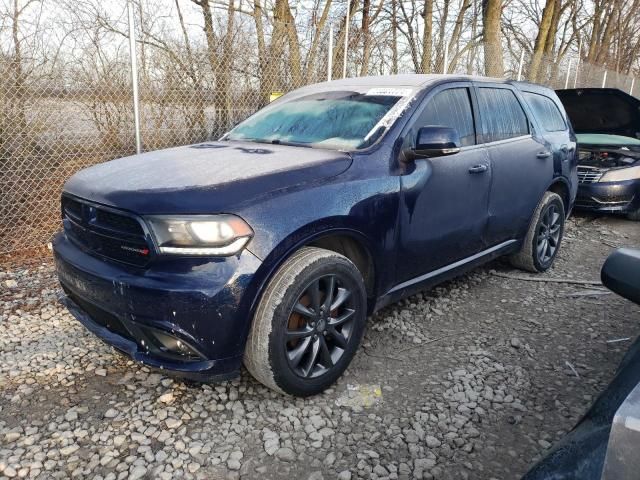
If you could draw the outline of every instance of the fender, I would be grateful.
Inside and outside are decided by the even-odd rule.
[[[339,235],[351,237],[364,247],[373,263],[374,275],[374,297],[380,294],[381,286],[381,276],[377,274],[383,270],[380,259],[384,255],[379,248],[375,248],[365,234],[351,224],[348,217],[334,217],[330,219],[325,219],[305,225],[287,236],[276,245],[265,259],[256,273],[256,277],[260,283],[256,290],[256,294],[251,302],[250,313],[252,317],[263,292],[275,273],[290,257],[297,250],[324,237]],[[331,220],[331,225],[326,224],[327,220]]]

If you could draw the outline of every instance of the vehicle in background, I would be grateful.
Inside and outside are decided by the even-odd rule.
[[[274,390],[301,396],[316,394],[331,385],[347,367],[358,347],[368,315],[386,305],[502,255],[510,255],[513,265],[538,273],[551,267],[560,247],[566,215],[571,211],[577,190],[575,139],[561,104],[553,91],[539,86],[494,79],[445,75],[402,75],[346,79],[304,87],[281,97],[234,128],[219,141],[146,153],[97,165],[77,173],[66,183],[62,196],[63,230],[53,241],[57,270],[69,310],[93,333],[141,363],[207,381],[238,375],[242,361],[257,379]]]
[[[580,89],[557,90],[557,93],[565,108],[576,133],[579,151],[579,163],[578,167],[579,185],[576,208],[594,211],[625,214],[630,219],[640,221],[640,100],[617,89],[586,88]]]
[[[610,384],[599,396],[572,431],[554,445],[551,451],[524,476],[522,480],[638,480],[640,470],[640,458],[637,454],[640,449],[640,337],[638,337],[627,352]],[[624,248],[612,253],[604,263],[601,273],[603,284],[612,291],[635,303],[640,305],[640,250]]]

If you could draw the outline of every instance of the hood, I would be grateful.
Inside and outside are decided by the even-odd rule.
[[[624,136],[606,134],[584,133],[576,134],[577,141],[580,146],[599,147],[627,147],[636,150],[640,148],[640,139]]]
[[[351,158],[347,153],[331,150],[244,142],[224,141],[205,143],[162,150],[126,157],[96,165],[78,172],[68,180],[64,187],[65,192],[99,203],[128,210],[140,214],[190,214],[231,212],[233,208],[247,202],[252,202],[277,190],[311,182],[320,182],[343,172],[350,166]]]
[[[576,134],[585,133],[608,134],[636,138],[640,138],[640,100],[618,89],[600,88],[577,89],[557,90],[557,94],[564,106]]]

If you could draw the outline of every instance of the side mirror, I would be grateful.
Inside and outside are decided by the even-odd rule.
[[[461,143],[459,135],[456,129],[444,126],[425,126],[418,130],[415,147],[412,151],[414,157],[435,157],[455,154],[459,152],[461,148]]]
[[[621,296],[639,305],[640,305],[640,250],[628,248],[620,248],[611,253],[605,262],[601,270],[601,275],[602,283],[609,289]]]

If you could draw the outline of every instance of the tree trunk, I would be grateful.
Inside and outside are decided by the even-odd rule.
[[[595,59],[595,63],[605,66],[607,65],[609,61],[610,51],[613,41],[614,32],[616,28],[620,11],[619,1],[615,1],[608,16],[602,38],[599,44],[598,52]]]
[[[398,74],[398,52],[397,29],[397,4],[398,0],[392,0],[392,70],[391,74]]]
[[[331,0],[327,0],[324,6],[320,19],[316,25],[313,39],[307,59],[306,66],[306,80],[308,84],[310,82],[315,78],[316,68],[315,64],[318,53],[319,39],[320,41],[321,36],[324,31],[332,2]]]
[[[423,17],[424,26],[423,37],[423,48],[420,67],[420,73],[431,73],[432,40],[433,30],[433,0],[425,0],[424,4]]]
[[[207,135],[203,91],[199,74],[195,69],[195,61],[192,51],[188,34],[179,3],[179,0],[175,0],[175,4],[187,56],[187,62],[185,62],[186,72],[192,83],[194,106],[194,111],[188,118],[192,119],[187,126],[192,133],[196,138],[191,141],[204,141]]]
[[[254,0],[254,6],[253,15],[256,31],[259,61],[260,95],[262,99],[268,99],[269,95],[269,86],[267,74],[270,67],[270,58],[269,60],[264,36],[263,13],[261,3],[262,0]]]
[[[363,38],[363,52],[362,63],[360,72],[360,76],[364,76],[367,75],[368,71],[369,62],[371,46],[370,29],[370,0],[363,0],[362,24],[361,27]]]
[[[598,47],[600,36],[600,32],[602,19],[602,15],[604,7],[604,1],[597,0],[593,3],[595,3],[594,13],[592,23],[592,27],[591,36],[589,44],[589,48],[587,58],[587,62],[593,63],[598,52]]]
[[[532,59],[529,68],[528,77],[530,81],[535,82],[537,81],[539,74],[540,67],[542,62],[552,24],[556,2],[555,0],[549,0],[544,8],[534,47]]]
[[[23,98],[25,94],[25,75],[23,69],[22,46],[21,40],[19,34],[19,22],[22,11],[19,7],[18,0],[14,0],[14,11],[12,21],[12,38],[14,45],[14,54],[11,62],[13,69],[13,86],[14,94],[11,100],[12,106],[14,127],[20,134],[21,139],[28,140],[27,130],[27,125],[25,109]]]
[[[446,25],[448,18],[450,2],[449,0],[444,0],[442,15],[440,20],[438,41],[438,45],[440,60],[440,67],[439,72],[447,73],[448,69],[448,65],[445,65],[445,59],[448,55],[446,52],[448,45],[445,38],[446,34]],[[446,60],[448,64],[448,59],[446,59]]]
[[[485,72],[486,76],[501,77],[504,75],[504,70],[501,40],[501,24],[502,0],[483,0],[483,29]]]
[[[288,0],[282,0],[276,4],[281,3],[282,13],[284,20],[284,24],[288,41],[290,66],[292,87],[295,88],[302,86],[302,69],[300,49],[297,30],[294,17],[293,18]]]
[[[455,70],[459,57],[458,53],[460,50],[460,45],[459,45],[461,36],[466,12],[471,6],[471,0],[463,0],[463,2],[457,16],[455,24],[448,47],[450,60],[449,62],[450,66],[450,70]]]
[[[228,4],[227,13],[227,26],[223,42],[223,48],[222,57],[216,77],[216,81],[219,86],[218,93],[221,97],[220,102],[222,109],[220,119],[220,123],[224,131],[228,130],[232,125],[233,121],[232,114],[233,95],[231,90],[232,78],[232,67],[234,51],[233,44],[235,11],[234,4],[234,0],[230,0]]]

